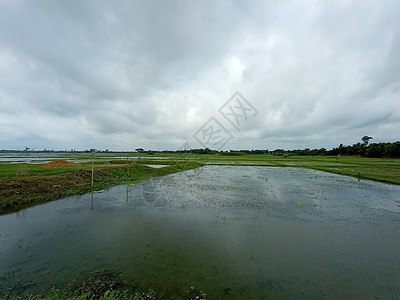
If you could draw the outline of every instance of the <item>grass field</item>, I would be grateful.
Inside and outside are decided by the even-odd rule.
[[[82,163],[69,166],[59,166],[55,168],[45,168],[41,165],[35,164],[20,164],[0,163],[0,214],[18,210],[30,206],[61,198],[67,196],[86,193],[94,190],[98,190],[121,184],[132,184],[156,176],[161,176],[190,169],[209,164],[251,166],[264,166],[305,168],[329,172],[354,177],[362,180],[366,179],[394,184],[400,184],[400,159],[349,157],[340,157],[337,162],[336,157],[322,156],[295,156],[285,157],[274,155],[223,156],[215,155],[169,154],[158,155],[156,156],[164,156],[164,159],[155,159],[147,160],[145,155],[142,160],[131,161],[113,160],[112,154],[107,161],[91,156],[91,162]],[[170,166],[163,168],[152,168],[145,165],[146,164],[166,164]],[[94,166],[94,179],[93,186],[91,186],[92,162]]]

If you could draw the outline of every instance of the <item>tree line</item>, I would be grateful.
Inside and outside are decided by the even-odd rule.
[[[330,155],[335,156],[342,155],[355,156],[359,156],[375,158],[387,157],[400,158],[400,141],[392,142],[368,143],[373,138],[369,136],[362,136],[361,141],[352,145],[345,145],[341,144],[337,147],[330,150],[326,150],[325,148],[315,149],[300,149],[287,152],[299,155]]]
[[[292,150],[276,149],[271,151],[267,149],[255,150],[248,150],[244,149],[240,150],[231,150],[226,152],[233,153],[256,154],[290,154],[304,156],[322,156],[326,155],[335,156],[341,155],[369,157],[376,158],[387,157],[400,158],[400,141],[392,142],[370,143],[369,141],[374,138],[367,136],[361,137],[361,141],[352,145],[345,145],[341,144],[337,147],[330,150],[324,148],[316,149],[308,149],[310,148]],[[199,154],[212,154],[221,153],[222,151],[213,150],[208,148],[203,149],[192,149],[177,151],[171,151],[174,152]]]
[[[378,158],[383,157],[387,157],[400,158],[400,142],[398,141],[392,143],[388,142],[384,143],[373,143],[366,145],[362,143],[357,143],[349,146],[345,146],[341,144],[337,147],[329,151],[329,155],[346,155],[370,157]]]

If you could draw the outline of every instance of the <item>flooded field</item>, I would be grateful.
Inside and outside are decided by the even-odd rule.
[[[139,290],[155,289],[160,295],[170,296],[192,287],[205,291],[210,299],[265,299],[300,298],[309,299],[334,298],[341,299],[400,298],[400,255],[400,187],[310,170],[293,168],[207,166],[199,169],[150,180],[135,186],[119,186],[106,191],[63,199],[27,209],[18,213],[0,216],[0,291],[4,292],[11,287],[20,292],[34,292],[46,289],[53,285],[65,287],[70,281],[89,272],[100,269],[112,269],[122,273],[125,278],[137,280]]]

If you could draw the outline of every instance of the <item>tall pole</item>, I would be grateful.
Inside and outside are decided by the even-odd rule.
[[[91,185],[93,188],[94,176],[94,164],[92,161],[92,166],[91,181]]]
[[[127,166],[128,176],[129,174],[129,158],[127,155]]]

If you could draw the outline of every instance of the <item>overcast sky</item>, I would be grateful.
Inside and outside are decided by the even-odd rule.
[[[400,0],[288,1],[161,1],[64,1],[42,0],[34,1],[0,0],[0,149],[90,149],[130,150],[140,147],[153,150],[180,149],[186,142],[191,148],[262,149],[332,148],[340,144],[355,144],[365,135],[373,136],[375,142],[400,140]]]

